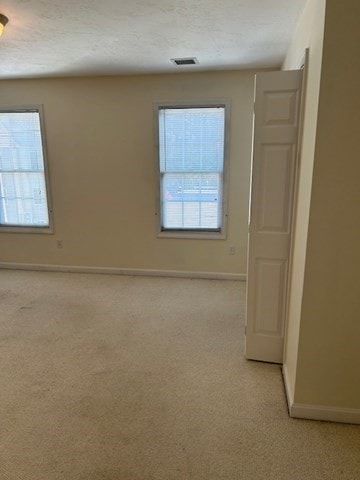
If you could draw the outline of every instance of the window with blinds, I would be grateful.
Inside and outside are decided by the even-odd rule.
[[[170,231],[221,232],[223,220],[224,160],[225,118],[225,105],[220,106],[188,107],[159,107],[158,114],[159,130],[160,202],[161,231]]]
[[[40,121],[40,111],[36,109],[27,109],[23,110],[0,110],[0,227],[49,227],[50,223],[49,218],[43,146]]]

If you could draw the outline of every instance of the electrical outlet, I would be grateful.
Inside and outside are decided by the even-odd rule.
[[[61,239],[57,239],[56,241],[57,247],[58,249],[62,249],[63,247],[63,240]]]
[[[229,248],[229,255],[235,255],[236,253],[236,247],[234,245],[230,245]]]

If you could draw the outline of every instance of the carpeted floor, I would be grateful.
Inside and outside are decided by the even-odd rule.
[[[240,282],[11,271],[0,270],[0,480],[266,480],[356,480],[360,478],[360,429],[356,426],[289,419],[287,412],[279,366],[245,361],[243,354],[243,324],[245,284]]]

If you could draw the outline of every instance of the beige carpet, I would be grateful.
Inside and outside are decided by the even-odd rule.
[[[119,480],[358,480],[360,476],[360,429],[356,426],[289,419],[287,412],[279,366],[245,361],[243,354],[244,284],[240,282],[6,271],[1,270],[0,279],[0,479],[15,480]]]

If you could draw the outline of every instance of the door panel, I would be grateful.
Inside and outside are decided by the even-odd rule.
[[[286,264],[285,260],[279,260],[257,259],[256,272],[258,283],[256,286],[255,300],[256,298],[254,332],[258,334],[264,334],[272,336],[277,336],[281,335],[282,329],[282,321],[284,302],[284,293],[283,291],[285,278]]]
[[[296,162],[302,75],[301,70],[288,72],[268,72],[256,76],[252,175],[249,222],[249,236],[247,302],[246,357],[251,359],[282,363],[287,283],[293,203],[294,182]]]
[[[262,232],[289,232],[290,228],[290,216],[291,212],[287,200],[289,193],[289,186],[293,177],[294,165],[294,158],[293,145],[264,145],[261,154],[263,158],[260,174],[261,183],[258,191],[259,195],[258,212],[253,212],[258,214],[254,220],[256,221],[258,230]]]

